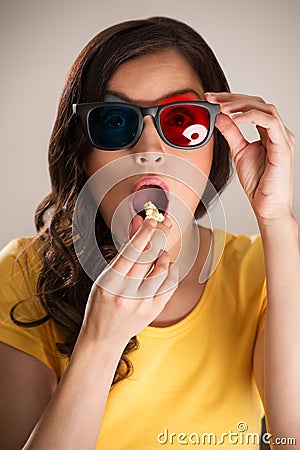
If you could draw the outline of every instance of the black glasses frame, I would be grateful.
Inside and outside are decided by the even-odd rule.
[[[85,133],[94,147],[103,150],[119,150],[132,147],[137,143],[141,136],[144,124],[144,119],[147,115],[153,117],[156,129],[161,139],[168,145],[174,148],[188,150],[198,149],[206,144],[210,139],[214,129],[216,117],[220,112],[220,105],[201,101],[183,101],[179,102],[173,102],[157,106],[147,108],[141,107],[123,102],[101,102],[87,103],[73,104],[73,113],[79,116],[81,119]],[[135,111],[138,117],[138,125],[135,136],[129,143],[124,146],[117,147],[115,146],[99,147],[93,140],[90,132],[89,119],[90,112],[99,107],[106,107],[108,106],[114,106],[130,108]],[[197,145],[191,146],[181,146],[174,144],[167,139],[163,132],[160,122],[160,114],[166,107],[185,105],[200,106],[209,112],[209,128],[208,133],[204,141]]]

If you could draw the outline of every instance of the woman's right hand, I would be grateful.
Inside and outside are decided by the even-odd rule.
[[[132,231],[137,230],[134,235],[96,280],[91,289],[79,338],[94,344],[106,342],[125,346],[131,337],[139,333],[158,316],[172,296],[178,285],[178,268],[170,263],[169,253],[162,251],[162,231],[167,238],[171,225],[170,220],[165,220],[169,227],[163,222],[158,224],[154,219],[144,221],[140,226],[141,217],[135,216],[132,226]]]

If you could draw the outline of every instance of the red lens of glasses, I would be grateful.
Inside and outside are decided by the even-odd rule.
[[[192,147],[200,145],[206,138],[209,132],[209,126],[210,122],[209,111],[199,105],[179,104],[177,105],[171,105],[166,107],[161,111],[160,118],[160,123],[163,133],[167,139],[169,141],[173,144],[184,147]]]

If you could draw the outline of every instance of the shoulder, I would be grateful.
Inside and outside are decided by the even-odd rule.
[[[14,239],[7,243],[7,245],[3,247],[0,251],[0,261],[3,261],[3,259],[8,258],[15,258],[21,249],[25,247],[32,239],[32,237],[20,237],[15,239]]]
[[[37,295],[37,285],[40,273],[43,266],[43,248],[41,240],[36,237],[23,237],[10,241],[0,252],[0,342],[1,342],[32,356],[39,360],[56,372],[60,378],[66,367],[67,359],[58,354],[55,343],[61,341],[62,336],[51,320],[43,320],[47,314]]]
[[[0,252],[0,292],[1,296],[0,300],[2,307],[6,304],[20,300],[33,294],[36,288],[38,277],[42,267],[43,262],[40,252],[41,249],[40,242],[37,238],[29,237],[20,237],[9,242]]]
[[[247,236],[248,235],[229,233],[231,232],[226,232],[226,238],[224,248],[224,253],[223,258],[225,267],[235,266],[235,267],[239,266],[244,269],[249,268],[254,265],[259,269],[264,269],[264,257],[261,236],[258,234]]]
[[[265,292],[265,270],[264,255],[261,237],[259,234],[249,236],[241,234],[236,234],[228,232],[223,232],[223,251],[220,257],[220,262],[222,270],[222,282],[238,293],[242,298],[251,297],[256,298]],[[216,236],[221,233],[220,230],[217,230]]]
[[[33,237],[21,237],[12,240],[3,248],[0,251],[0,264],[1,274],[4,275],[6,274],[2,272],[6,269],[13,268],[16,264],[20,270],[20,268],[24,269],[25,265],[29,271],[35,268],[40,268],[41,263],[42,259],[40,252],[41,247],[39,238]]]
[[[266,297],[266,279],[264,257],[262,242],[260,235],[258,234],[250,236],[226,232],[226,239],[221,263],[222,267],[222,283],[232,290],[236,299],[243,303],[250,305],[254,303],[258,305],[263,305]]]

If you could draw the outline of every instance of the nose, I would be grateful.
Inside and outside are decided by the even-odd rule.
[[[163,150],[164,144],[159,135],[155,127],[154,121],[151,116],[144,117],[144,127],[140,138],[133,148],[135,162],[139,165],[148,166],[153,165],[155,166],[163,164],[165,159],[165,154]]]

